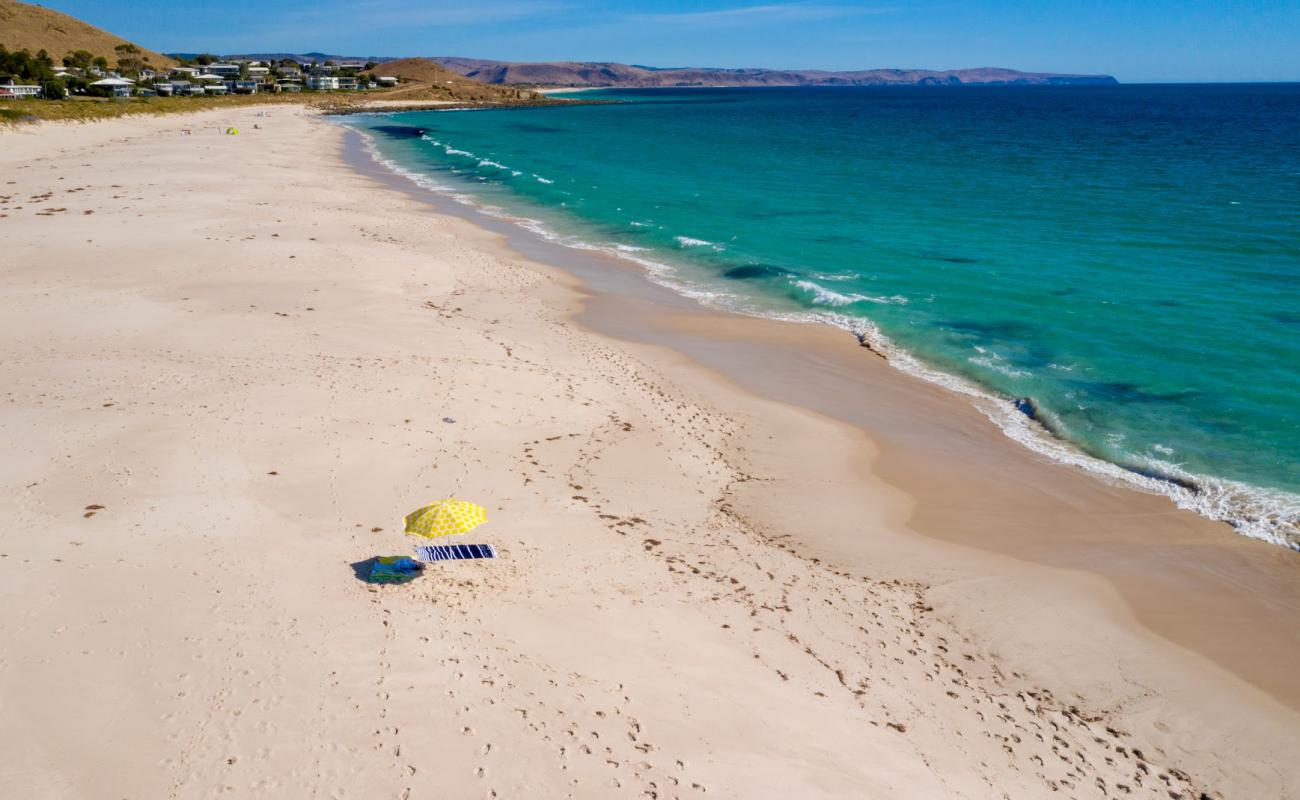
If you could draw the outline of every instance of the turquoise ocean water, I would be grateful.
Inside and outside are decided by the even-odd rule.
[[[1092,87],[685,89],[583,93],[621,103],[560,108],[363,115],[349,118],[382,163],[421,183],[573,246],[604,249],[639,262],[656,280],[713,305],[753,313],[822,321],[855,331],[891,354],[893,364],[967,394],[1012,436],[1042,453],[1170,495],[1181,505],[1230,522],[1246,534],[1297,547],[1300,542],[1300,84]]]

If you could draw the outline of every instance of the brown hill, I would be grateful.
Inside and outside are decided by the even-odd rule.
[[[14,0],[0,0],[0,43],[12,51],[26,49],[34,54],[43,49],[58,63],[62,57],[77,50],[85,50],[96,56],[103,56],[113,65],[116,61],[115,46],[131,43],[127,40],[62,13],[39,6]],[[142,56],[149,66],[166,68],[176,65],[175,61],[161,54],[141,47]]]
[[[1002,68],[981,68],[936,71],[928,70],[883,69],[851,71],[686,68],[660,69],[614,63],[562,62],[508,62],[452,57],[437,57],[433,60],[462,75],[488,84],[539,86],[597,86],[638,88],[685,86],[825,86],[924,85],[1030,85],[1038,84],[1077,85],[1114,84],[1116,79],[1103,75],[1072,75],[1052,73],[1032,73]]]
[[[419,100],[439,100],[444,99],[479,102],[507,102],[511,103],[534,99],[535,92],[498,85],[489,85],[463,76],[425,58],[404,58],[382,63],[369,74],[376,76],[389,76],[399,78],[402,82],[397,88],[383,93],[384,99]]]

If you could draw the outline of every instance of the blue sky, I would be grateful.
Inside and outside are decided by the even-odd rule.
[[[510,60],[601,60],[661,66],[767,67],[847,69],[881,67],[945,68],[1003,66],[1026,70],[1113,74],[1123,81],[1211,81],[1300,80],[1300,0],[1076,0],[987,0],[983,2],[846,2],[842,0],[674,2],[558,0],[228,0],[192,4],[170,0],[43,0],[42,5],[68,13],[156,50],[232,52],[313,50],[350,55],[457,55]]]

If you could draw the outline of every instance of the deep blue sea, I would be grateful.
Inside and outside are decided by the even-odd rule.
[[[1233,523],[1244,533],[1297,547],[1300,532],[1300,84],[1054,87],[666,89],[582,93],[620,103],[537,109],[405,113],[352,117],[381,161],[418,181],[574,246],[602,248],[637,261],[657,280],[712,305],[755,313],[828,322],[855,331],[892,356],[894,364],[968,394],[1013,437],[1048,455],[1171,495],[1179,504]]]

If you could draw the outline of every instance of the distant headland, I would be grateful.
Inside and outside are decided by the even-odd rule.
[[[1048,85],[1077,86],[1115,85],[1119,82],[1113,76],[1021,71],[1002,67],[984,67],[944,70],[884,68],[846,71],[745,68],[656,67],[609,62],[552,61],[548,62],[516,62],[448,56],[429,56],[428,60],[435,62],[454,72],[485,84],[539,87],[591,87],[634,88],[709,86],[718,87],[803,86],[962,86]],[[263,59],[309,57],[321,60],[356,60],[360,57],[325,54],[257,53],[244,56]],[[382,63],[399,59],[371,55],[362,59]]]

